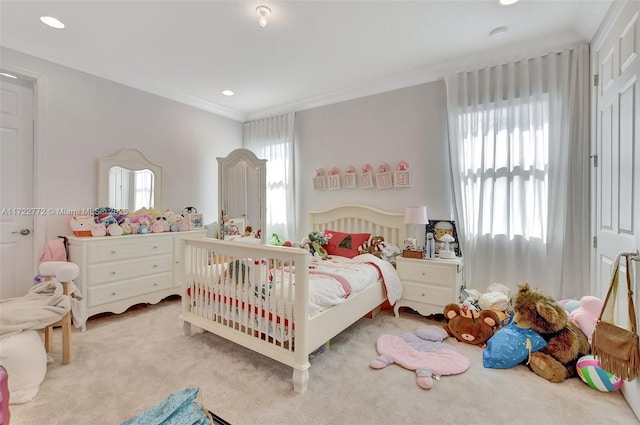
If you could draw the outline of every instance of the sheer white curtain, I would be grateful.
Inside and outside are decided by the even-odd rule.
[[[554,297],[579,297],[589,293],[589,141],[588,135],[589,103],[589,67],[588,46],[585,45],[532,58],[446,76],[449,125],[449,143],[456,214],[465,263],[465,275],[468,287],[482,290],[495,281],[515,290],[519,282],[527,282]]]
[[[294,113],[278,116],[250,122],[244,124],[244,147],[255,153],[259,158],[267,159],[267,168],[266,177],[267,181],[266,228],[266,241],[275,233],[285,240],[294,237],[296,228],[293,171],[294,146],[293,142],[294,120]]]

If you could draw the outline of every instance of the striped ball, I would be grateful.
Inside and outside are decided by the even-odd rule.
[[[607,392],[614,391],[620,388],[622,380],[616,376],[602,369],[599,364],[593,356],[594,355],[585,355],[579,359],[576,365],[578,376],[593,389],[603,392]]]

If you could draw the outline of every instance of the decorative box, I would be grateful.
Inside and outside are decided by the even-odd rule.
[[[424,259],[424,251],[418,250],[403,250],[403,257],[408,258]]]

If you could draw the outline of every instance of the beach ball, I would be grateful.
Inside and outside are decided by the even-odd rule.
[[[585,355],[579,359],[576,365],[578,376],[593,389],[603,392],[607,392],[614,391],[620,388],[622,380],[616,376],[602,369],[596,360],[593,355]]]

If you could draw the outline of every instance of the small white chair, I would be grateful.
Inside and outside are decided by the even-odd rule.
[[[54,278],[63,284],[63,293],[70,297],[70,282],[77,278],[79,274],[79,267],[75,263],[60,261],[51,261],[41,263],[39,267],[39,273],[48,281]],[[44,343],[47,354],[53,350],[53,328],[60,325],[62,329],[62,364],[65,365],[71,363],[71,337],[72,315],[71,310],[57,322],[45,327],[44,332]]]

